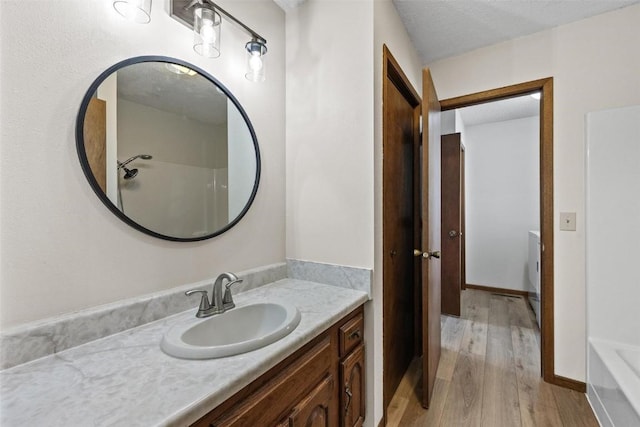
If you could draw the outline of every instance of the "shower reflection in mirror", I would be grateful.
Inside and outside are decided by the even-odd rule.
[[[117,169],[124,171],[124,175],[122,177],[123,180],[127,181],[131,180],[137,176],[138,172],[138,168],[133,168],[131,169],[127,168],[128,164],[137,159],[148,160],[152,159],[153,156],[146,154],[139,154],[134,156],[133,156],[123,162],[117,161]],[[118,179],[118,207],[120,211],[124,213],[124,206],[123,206],[121,189],[123,184],[120,181],[120,176]]]

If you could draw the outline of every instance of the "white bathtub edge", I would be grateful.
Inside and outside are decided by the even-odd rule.
[[[586,395],[588,403],[591,407],[594,414],[598,422],[601,427],[614,427],[613,423],[595,388],[591,384],[587,384],[587,391]]]
[[[631,345],[595,338],[589,338],[589,346],[595,357],[600,359],[598,364],[594,364],[594,360],[588,360],[588,376],[587,385],[593,389],[594,393],[614,426],[619,421],[627,423],[634,419],[633,423],[640,425],[640,379],[618,352],[621,349],[627,349],[638,352],[639,348]],[[604,370],[603,374],[608,375],[610,384],[615,384],[619,398],[617,403],[608,396],[600,396],[597,389],[601,386],[598,373],[599,370]],[[613,405],[610,409],[607,405]]]

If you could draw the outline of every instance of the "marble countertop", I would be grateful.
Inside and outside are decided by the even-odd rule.
[[[296,305],[302,314],[300,324],[293,332],[276,343],[248,353],[220,359],[200,360],[186,360],[174,358],[163,353],[159,345],[163,333],[175,323],[194,316],[197,308],[113,335],[0,372],[0,423],[3,427],[24,426],[182,426],[192,423],[264,373],[368,299],[365,292],[294,279],[285,279],[236,296],[237,306],[265,300],[284,300]]]

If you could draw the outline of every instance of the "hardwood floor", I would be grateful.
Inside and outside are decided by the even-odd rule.
[[[535,426],[598,427],[597,422],[583,394],[546,383],[540,378],[540,365],[539,332],[534,315],[524,298],[502,295],[467,288],[462,293],[461,318],[442,316],[442,354],[436,380],[434,396],[429,411],[421,408],[421,359],[415,359],[402,380],[390,404],[387,419],[387,426],[415,427],[420,426],[479,426],[488,427]]]

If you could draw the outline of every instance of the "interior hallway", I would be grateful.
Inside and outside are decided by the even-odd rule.
[[[523,298],[500,295],[478,290],[468,289],[462,291],[461,318],[442,316],[442,354],[430,409],[426,410],[421,407],[422,381],[418,381],[422,373],[420,359],[415,359],[404,377],[389,406],[387,426],[484,426],[488,427],[535,426],[599,426],[584,394],[542,382],[540,375],[539,329],[533,313]]]

